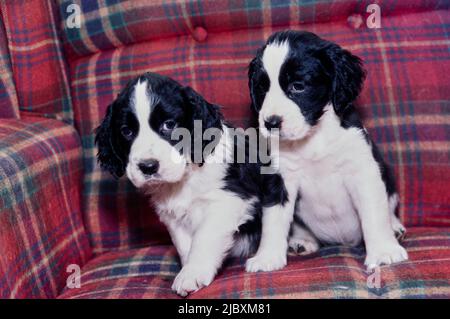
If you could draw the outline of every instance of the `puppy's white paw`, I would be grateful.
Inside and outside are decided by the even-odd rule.
[[[406,251],[402,246],[396,242],[389,244],[382,243],[376,248],[371,250],[367,255],[365,260],[365,264],[369,270],[371,270],[381,265],[388,265],[399,262],[404,261],[408,259],[408,255]]]
[[[278,253],[276,254],[258,254],[251,258],[247,260],[246,265],[246,272],[271,271],[278,270],[286,266],[287,262],[287,258],[285,253],[283,254]]]
[[[181,270],[176,277],[173,283],[172,288],[177,294],[184,297],[188,295],[189,293],[194,292],[210,284],[214,278],[215,272],[200,267],[188,266],[184,266]]]
[[[319,250],[319,244],[317,241],[308,239],[298,238],[291,237],[289,240],[289,250],[297,254],[302,255],[310,254],[315,252]]]

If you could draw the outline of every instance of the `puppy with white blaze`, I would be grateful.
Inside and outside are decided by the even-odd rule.
[[[263,226],[263,213],[282,219],[285,211],[284,205],[287,201],[287,194],[280,174],[260,174],[263,163],[249,160],[251,146],[245,135],[232,134],[230,126],[225,125],[218,106],[209,103],[191,88],[182,86],[172,79],[154,73],[146,73],[130,82],[107,109],[106,115],[96,132],[96,141],[98,148],[98,160],[101,166],[117,177],[125,174],[134,185],[148,195],[160,219],[167,227],[182,263],[182,269],[175,278],[172,289],[183,296],[210,284],[226,256],[248,256],[254,253],[259,245]],[[287,235],[280,245],[276,267],[283,267],[286,263]],[[176,146],[187,136],[190,147],[182,149]],[[211,142],[205,139],[206,132],[216,132]],[[236,161],[236,156],[242,156],[242,150],[245,154],[243,163]],[[194,145],[200,140],[200,154]],[[195,128],[200,123],[200,130]]]
[[[292,31],[273,33],[251,62],[249,69],[249,85],[253,109],[258,113],[259,128],[264,136],[279,135],[279,166],[288,194],[287,204],[296,213],[289,240],[289,247],[299,253],[312,253],[319,249],[320,244],[338,244],[354,246],[364,241],[366,249],[365,265],[369,268],[403,261],[408,259],[406,250],[399,244],[398,238],[404,236],[405,230],[396,215],[398,199],[393,178],[379,151],[361,122],[352,103],[360,93],[365,76],[361,60],[336,44],[322,39],[313,33]]]

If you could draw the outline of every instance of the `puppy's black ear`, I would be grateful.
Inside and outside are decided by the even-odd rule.
[[[222,129],[222,120],[223,118],[219,107],[206,101],[203,97],[190,87],[183,87],[183,96],[188,110],[191,116],[191,121],[190,125],[192,138],[191,155],[193,162],[202,165],[204,161],[203,150],[212,141],[204,140],[204,131],[210,128],[215,128],[221,131]],[[202,130],[197,130],[193,129],[198,125],[200,121]],[[195,146],[195,144],[202,145],[201,149]],[[216,144],[219,142],[215,139],[212,143]],[[196,120],[198,124],[195,124]]]
[[[186,102],[189,106],[192,112],[192,120],[201,120],[202,124],[203,130],[210,128],[221,128],[222,115],[218,106],[210,103],[206,101],[203,97],[190,87],[184,87],[183,90],[184,98]]]
[[[362,60],[348,51],[343,49],[337,45],[333,44],[326,50],[330,66],[333,71],[332,76],[332,95],[331,97],[334,108],[337,115],[341,115],[347,106],[353,102],[358,96],[361,91],[366,74],[365,69],[364,71]]]
[[[97,159],[101,167],[102,168],[109,171],[114,177],[119,178],[125,173],[125,163],[124,156],[118,151],[117,140],[115,137],[114,130],[112,123],[113,114],[116,102],[115,100],[111,105],[108,106],[105,117],[100,125],[95,129],[95,142],[98,148]]]
[[[266,92],[260,92],[265,90],[264,86],[269,86],[268,80],[265,74],[261,75],[261,63],[262,53],[265,47],[258,49],[256,56],[252,60],[249,65],[248,70],[248,85],[250,93],[251,101],[251,108],[254,112],[258,113],[261,108],[262,99],[261,95]]]
[[[251,101],[251,109],[256,112],[258,112],[260,108],[256,103],[257,103],[256,94],[256,85],[255,81],[257,70],[259,66],[259,57],[257,56],[253,58],[249,65],[248,72],[248,85],[250,93]]]

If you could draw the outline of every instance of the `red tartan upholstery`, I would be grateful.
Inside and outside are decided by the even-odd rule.
[[[379,290],[366,288],[362,264],[364,253],[362,248],[327,247],[308,257],[290,257],[288,268],[265,274],[246,274],[243,269],[243,261],[231,261],[211,286],[194,294],[192,298],[243,297],[359,297],[363,298],[392,297],[450,297],[450,100],[448,94],[450,90],[450,2],[437,0],[377,1],[382,11],[382,29],[376,30],[354,24],[358,17],[367,18],[366,6],[374,1],[344,0],[302,1],[294,5],[293,1],[149,0],[124,1],[120,0],[21,0],[0,2],[0,118],[17,118],[13,120],[0,119],[0,281],[0,298],[18,297],[103,298],[177,297],[168,289],[179,266],[166,232],[144,199],[125,178],[115,180],[97,166],[93,130],[99,124],[107,106],[129,79],[145,71],[160,72],[193,87],[212,102],[221,104],[226,118],[238,125],[248,125],[250,118],[247,67],[256,50],[272,32],[288,28],[309,30],[350,50],[364,60],[368,75],[358,106],[365,124],[395,173],[400,194],[400,215],[411,231],[405,243],[412,261],[382,269],[383,285]],[[84,265],[81,289],[63,289],[67,275],[65,269],[70,263]],[[66,10],[70,3],[79,4],[83,14],[80,29],[69,28],[65,21],[69,14]],[[61,122],[41,117],[57,118],[74,125],[76,130]]]
[[[441,298],[450,296],[450,289],[448,275],[450,271],[450,231],[433,228],[412,228],[404,244],[410,256],[410,261],[389,267],[383,266],[380,271],[380,287],[367,288],[368,275],[363,264],[365,254],[362,248],[327,247],[314,254],[307,256],[289,256],[287,267],[279,271],[263,273],[245,273],[244,260],[231,260],[210,286],[200,290],[189,298],[356,298]],[[178,298],[170,289],[173,280],[179,269],[179,265],[175,249],[171,246],[152,246],[145,248],[106,253],[92,260],[83,268],[80,289],[66,289],[58,298]],[[419,273],[420,281],[415,279]]]
[[[85,14],[80,30],[63,25],[66,36],[63,41],[68,54],[82,56],[135,43],[148,42],[157,39],[194,34],[196,26],[200,26],[214,33],[226,31],[260,28],[266,26],[297,26],[298,24],[321,23],[345,20],[354,13],[360,14],[365,18],[370,15],[365,11],[368,5],[375,2],[371,0],[330,0],[317,2],[313,1],[256,1],[236,0],[232,1],[212,0],[183,1],[178,0],[124,1],[70,1],[59,0],[61,17],[69,17],[72,11],[66,9],[71,3],[78,3]],[[381,5],[383,17],[426,10],[448,9],[448,2],[436,0],[410,0],[408,1],[374,1]]]
[[[82,152],[76,131],[70,126],[58,121],[38,118],[23,118],[19,121],[0,119],[0,298],[35,298],[56,297],[65,285],[67,275],[66,268],[69,264],[77,264],[81,266],[90,258],[90,249],[80,212],[80,186],[82,174],[81,158]]]

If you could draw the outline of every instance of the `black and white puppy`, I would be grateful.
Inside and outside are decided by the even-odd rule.
[[[108,108],[106,115],[96,132],[96,142],[98,146],[98,160],[102,168],[110,171],[114,176],[119,177],[125,173],[134,185],[149,195],[159,217],[168,229],[183,266],[171,288],[183,296],[210,284],[226,256],[247,256],[254,253],[259,244],[262,230],[262,214],[280,219],[279,213],[287,199],[283,181],[278,174],[260,175],[261,162],[251,163],[248,159],[250,148],[244,136],[231,133],[232,128],[224,123],[218,106],[209,103],[191,88],[182,86],[172,79],[154,73],[147,73],[131,81]],[[180,141],[181,135],[173,134],[177,128],[186,133],[192,145],[201,138],[201,155],[197,161],[194,147],[188,151],[175,147]],[[286,261],[287,237],[281,250],[279,267],[285,266]],[[236,153],[244,146],[246,157],[243,163],[236,163]],[[215,141],[205,143],[205,132],[215,128]],[[201,131],[195,131],[195,122],[200,123]],[[207,146],[211,149],[211,153],[205,153]]]
[[[307,254],[317,251],[320,243],[329,244],[357,245],[364,239],[367,253],[365,263],[369,268],[402,261],[408,258],[406,251],[398,242],[395,235],[403,234],[405,230],[395,214],[398,202],[394,181],[376,146],[363,126],[352,104],[360,93],[365,76],[361,60],[336,44],[322,39],[310,32],[285,31],[272,34],[251,62],[249,70],[249,85],[253,108],[257,111],[260,130],[265,135],[278,134],[280,140],[279,165],[288,193],[289,201],[287,205],[295,209],[295,221],[292,226],[289,247]]]

